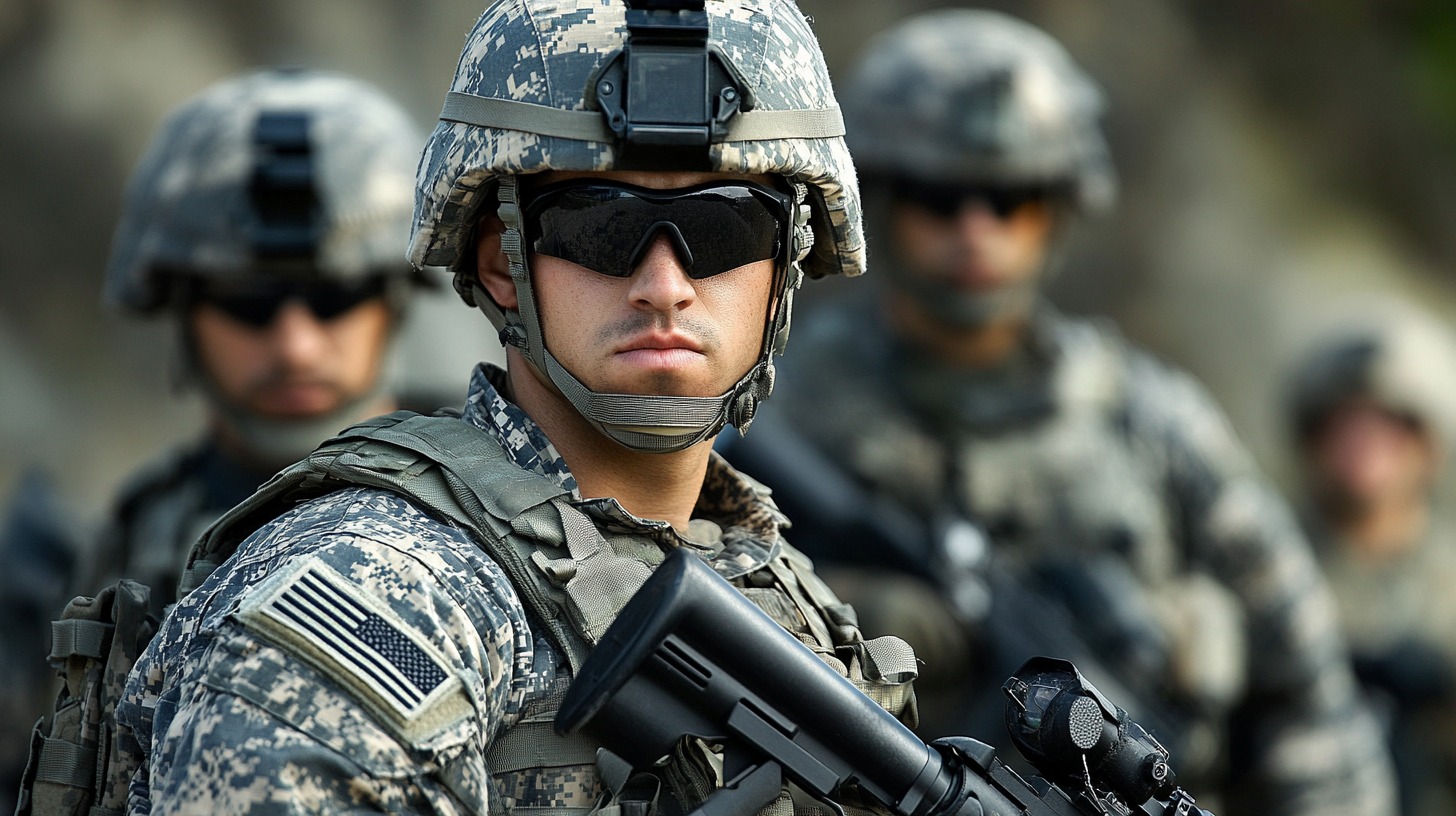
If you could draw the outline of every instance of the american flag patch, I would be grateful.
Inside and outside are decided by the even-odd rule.
[[[276,577],[242,605],[237,616],[245,625],[258,629],[291,650],[301,652],[332,677],[407,723],[458,685],[442,655],[392,610],[316,558],[309,558],[296,568]]]

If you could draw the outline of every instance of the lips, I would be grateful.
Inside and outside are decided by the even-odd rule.
[[[698,341],[686,335],[675,333],[654,333],[649,335],[641,335],[628,340],[615,349],[615,353],[625,353],[635,351],[665,351],[680,350],[698,353],[702,353],[702,346]]]

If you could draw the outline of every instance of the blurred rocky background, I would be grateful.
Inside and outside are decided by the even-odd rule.
[[[1450,0],[1100,0],[1028,0],[984,4],[1036,21],[1060,38],[1108,92],[1108,132],[1123,187],[1116,212],[1082,230],[1054,292],[1067,311],[1111,315],[1134,338],[1201,377],[1229,410],[1240,432],[1275,474],[1287,473],[1277,401],[1282,367],[1311,329],[1343,301],[1387,292],[1414,299],[1448,319],[1456,312],[1456,8]],[[26,466],[44,469],[83,516],[95,517],[123,475],[169,443],[190,436],[200,418],[195,397],[173,392],[171,327],[130,321],[106,312],[99,303],[100,278],[127,175],[163,114],[205,85],[251,66],[285,64],[341,69],[373,82],[402,101],[427,129],[437,113],[464,37],[484,0],[255,0],[242,4],[173,0],[4,0],[0,7],[0,496],[7,495]],[[485,319],[455,302],[448,288],[416,315],[399,360],[407,383],[461,392],[470,362],[500,355]],[[873,0],[800,0],[819,32],[833,72],[843,74],[863,40],[904,14],[949,3]]]

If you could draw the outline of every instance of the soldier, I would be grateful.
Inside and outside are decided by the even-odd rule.
[[[235,813],[364,811],[470,813],[604,808],[595,743],[553,736],[551,722],[563,690],[621,605],[672,548],[693,551],[894,712],[907,709],[914,657],[878,661],[844,609],[779,535],[785,521],[758,484],[737,475],[710,448],[726,424],[745,430],[773,382],[773,358],[784,346],[792,296],[803,275],[859,274],[864,266],[857,188],[823,59],[803,16],[788,0],[654,2],[503,0],[485,11],[468,37],[440,120],[420,162],[411,260],[453,268],[457,292],[488,315],[507,347],[507,370],[478,366],[461,416],[394,415],[362,424],[320,448],[221,520],[192,552],[189,576],[211,576],[175,607],[133,671],[119,712],[120,744],[139,747],[141,766],[131,777],[131,810],[161,814],[193,809]],[[687,743],[663,774],[663,806],[688,810],[720,783],[701,744]],[[786,791],[773,812],[790,812]]]
[[[781,480],[784,469],[806,472],[803,455],[792,463],[754,446],[769,434],[746,437],[728,456],[772,487],[795,524],[796,539],[820,567],[852,561],[829,582],[860,612],[865,631],[903,631],[926,663],[921,691],[923,732],[992,734],[982,712],[1000,710],[999,682],[1030,652],[1058,653],[1075,660],[1097,684],[1170,743],[1186,785],[1204,797],[1225,776],[1228,812],[1270,814],[1389,813],[1388,763],[1373,724],[1361,708],[1334,622],[1332,603],[1294,520],[1258,474],[1216,407],[1196,382],[1130,347],[1108,324],[1062,317],[1040,296],[1076,217],[1110,204],[1115,182],[1098,124],[1100,93],[1053,39],[1025,23],[990,11],[948,10],[915,17],[876,38],[850,78],[845,103],[850,144],[865,179],[867,228],[883,277],[869,297],[811,315],[764,429],[789,427],[774,449],[793,450],[795,438],[863,496],[827,514],[788,498],[828,476]],[[916,526],[927,532],[919,542],[904,535]],[[835,523],[847,511],[856,524]]]
[[[205,397],[208,428],[201,439],[144,469],[123,488],[89,573],[78,588],[88,593],[119,576],[149,584],[155,610],[174,600],[188,550],[201,531],[284,465],[296,460],[334,432],[360,419],[394,409],[384,364],[416,275],[403,256],[412,203],[412,173],[422,139],[403,110],[377,90],[351,78],[325,72],[270,70],[230,79],[205,90],[169,115],[133,175],[105,274],[108,303],[136,315],[172,314],[177,322],[184,375]]]
[[[1316,341],[1292,370],[1289,405],[1291,425],[1305,479],[1304,522],[1334,592],[1359,677],[1383,713],[1399,776],[1402,813],[1420,816],[1456,813],[1456,600],[1449,589],[1456,584],[1456,549],[1444,508],[1435,500],[1456,423],[1456,381],[1448,374],[1455,354],[1444,329],[1413,309],[1367,309],[1363,318],[1345,323]]]

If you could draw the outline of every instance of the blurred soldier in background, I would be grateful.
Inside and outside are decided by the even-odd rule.
[[[179,330],[182,375],[206,396],[208,427],[203,438],[143,470],[122,490],[107,533],[79,589],[89,593],[119,576],[149,584],[157,611],[174,600],[188,549],[202,530],[274,473],[346,425],[394,408],[385,365],[392,336],[401,321],[411,285],[420,280],[404,258],[412,206],[414,168],[423,139],[400,107],[371,86],[339,74],[273,69],[215,84],[179,108],[166,120],[132,177],[106,272],[106,299],[136,315],[171,314]]]
[[[12,680],[5,714],[4,796],[12,796],[23,767],[27,733],[55,696],[55,679],[42,657],[65,598],[49,587],[90,595],[121,576],[148,584],[155,614],[175,600],[188,549],[200,532],[282,467],[353,421],[393,409],[384,363],[412,284],[420,279],[405,259],[413,195],[413,172],[422,138],[401,108],[376,89],[352,78],[323,72],[276,70],[243,75],[207,89],[169,115],[132,177],[105,274],[107,302],[143,317],[167,312],[178,322],[181,376],[203,390],[209,424],[202,438],[144,468],[122,489],[98,545],[60,553],[55,524],[36,526],[46,513],[30,495],[48,496],[39,482],[27,482],[3,539],[7,580],[25,580],[30,603],[6,605],[25,624],[5,627],[5,661]]]
[[[824,570],[870,631],[903,633],[926,663],[920,686],[925,732],[991,734],[1002,703],[998,685],[1022,659],[1039,651],[1069,657],[1171,746],[1189,787],[1203,797],[1220,785],[1228,797],[1219,813],[1384,815],[1393,809],[1389,763],[1372,718],[1361,708],[1326,587],[1292,516],[1261,479],[1220,412],[1196,382],[1134,350],[1107,325],[1062,317],[1040,296],[1075,218],[1111,203],[1115,181],[1098,124],[1100,93],[1057,43],[1037,29],[997,13],[959,10],[920,15],[877,38],[844,92],[850,144],[865,181],[868,234],[883,286],[871,298],[815,315],[797,332],[799,345],[777,399],[729,458],[768,483],[795,526],[794,537]],[[828,465],[817,473],[805,465],[816,454]]]
[[[1290,418],[1305,478],[1304,521],[1333,589],[1358,674],[1385,718],[1398,772],[1403,813],[1421,816],[1456,813],[1456,593],[1456,550],[1445,511],[1434,499],[1456,427],[1456,354],[1444,330],[1420,313],[1384,311],[1329,332],[1299,361],[1291,376]]]

